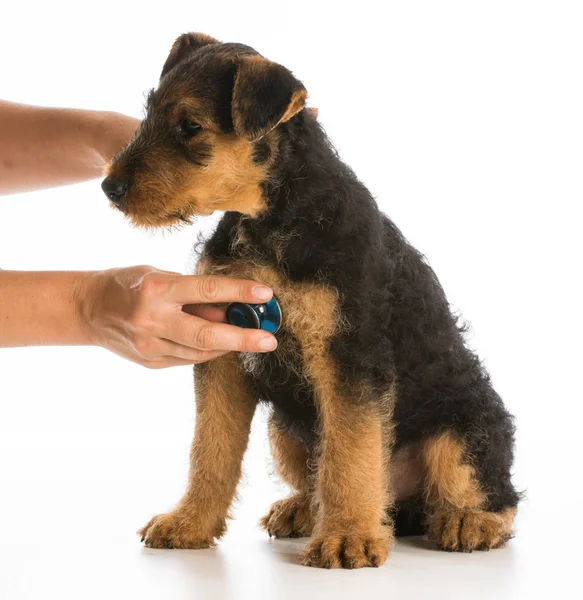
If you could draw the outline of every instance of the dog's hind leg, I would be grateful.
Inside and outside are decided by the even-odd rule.
[[[261,526],[270,534],[278,538],[310,536],[313,526],[313,512],[312,508],[313,486],[313,478],[310,472],[310,452],[289,433],[280,427],[272,420],[269,424],[269,437],[271,451],[277,473],[293,489],[293,494],[289,497],[276,502],[271,507],[270,512],[261,519]]]
[[[203,548],[211,545],[226,531],[226,519],[241,473],[241,464],[248,441],[251,423],[257,403],[246,383],[237,362],[236,354],[229,354],[196,367],[195,372],[196,398],[196,417],[195,434],[191,450],[189,483],[186,493],[173,512],[155,517],[139,532],[147,546],[159,548]]]
[[[502,547],[512,535],[512,525],[516,511],[516,506],[505,506],[494,512],[489,506],[488,498],[479,481],[479,475],[466,450],[464,443],[453,432],[446,432],[425,441],[422,447],[422,454],[425,466],[425,507],[429,539],[445,550],[467,552]]]

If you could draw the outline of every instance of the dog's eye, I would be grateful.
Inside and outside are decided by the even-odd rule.
[[[188,138],[193,136],[199,132],[202,128],[202,126],[188,119],[183,119],[179,125],[179,130],[182,135]]]

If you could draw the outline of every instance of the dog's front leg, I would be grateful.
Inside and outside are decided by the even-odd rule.
[[[210,546],[225,532],[227,514],[235,493],[241,473],[241,464],[248,441],[251,423],[257,402],[248,388],[238,367],[236,355],[229,354],[205,364],[197,366],[195,372],[196,402],[196,417],[195,434],[191,449],[189,482],[186,493],[176,508],[170,513],[154,517],[139,533],[147,546],[159,548],[202,548]]]
[[[385,419],[382,403],[343,397],[336,387],[321,386],[317,391],[321,424],[321,444],[317,478],[317,492],[318,514],[312,537],[303,555],[304,565],[331,568],[355,568],[381,565],[387,558],[394,542],[392,527],[382,525],[386,520],[386,509],[390,501],[388,486],[387,455],[389,449]]]

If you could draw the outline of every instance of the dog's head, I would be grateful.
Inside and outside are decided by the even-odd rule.
[[[268,178],[270,162],[270,145],[267,141],[277,135],[277,127],[290,119],[304,108],[307,93],[304,86],[283,66],[269,61],[250,47],[239,44],[224,44],[206,35],[189,33],[177,39],[163,67],[158,88],[149,94],[144,119],[133,140],[113,159],[102,187],[108,198],[136,224],[149,227],[173,225],[218,210],[231,210],[251,215],[259,213],[264,206],[260,185]]]

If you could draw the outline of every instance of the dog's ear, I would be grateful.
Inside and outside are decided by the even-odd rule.
[[[178,64],[190,56],[195,51],[204,46],[221,42],[205,34],[199,33],[186,33],[177,38],[173,45],[169,55],[163,67],[160,77],[161,79]]]
[[[238,68],[235,79],[232,101],[232,116],[233,126],[236,134],[252,141],[259,139],[281,123],[289,120],[304,107],[307,96],[307,92],[302,83],[295,78],[289,70],[260,56],[250,56],[241,59]]]

